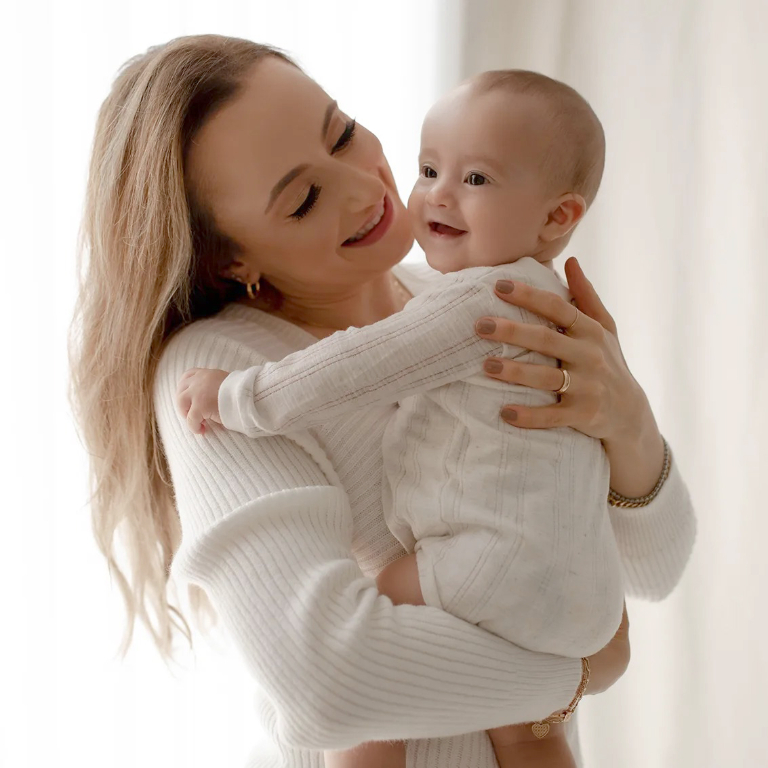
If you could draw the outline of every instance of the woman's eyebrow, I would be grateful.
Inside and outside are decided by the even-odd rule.
[[[271,192],[268,203],[265,210],[267,214],[277,198],[284,189],[298,176],[306,170],[309,166],[308,164],[301,164],[290,171],[276,183]],[[330,125],[331,119],[338,106],[337,102],[334,100],[327,106],[324,116],[321,133],[321,141],[325,142]]]
[[[334,100],[327,106],[322,127],[321,140],[324,142],[326,139],[332,116],[338,107],[337,101]]]

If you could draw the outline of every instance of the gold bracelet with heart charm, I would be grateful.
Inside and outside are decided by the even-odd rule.
[[[536,738],[542,739],[549,733],[551,724],[565,723],[570,719],[578,704],[583,696],[589,682],[590,672],[589,662],[587,658],[582,658],[582,675],[580,683],[574,698],[567,708],[561,711],[556,712],[540,721],[531,723],[531,728],[532,732]]]

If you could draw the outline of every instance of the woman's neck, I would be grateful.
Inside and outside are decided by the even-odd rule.
[[[339,330],[344,330],[352,326],[361,327],[377,322],[401,310],[411,297],[410,293],[397,281],[391,271],[387,271],[367,282],[351,288],[348,292],[326,299],[316,299],[296,301],[286,296],[281,308],[272,313],[297,325],[318,338],[326,337]]]

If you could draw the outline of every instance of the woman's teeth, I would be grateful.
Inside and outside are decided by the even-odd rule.
[[[345,242],[354,242],[360,240],[372,230],[381,220],[384,214],[385,210],[384,204],[382,203],[379,211],[374,218],[354,235]]]

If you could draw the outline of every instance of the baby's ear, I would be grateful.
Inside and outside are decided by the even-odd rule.
[[[551,242],[568,234],[583,217],[586,212],[586,203],[583,197],[576,193],[568,193],[557,198],[553,203],[546,222],[540,235],[541,239],[546,242]]]

